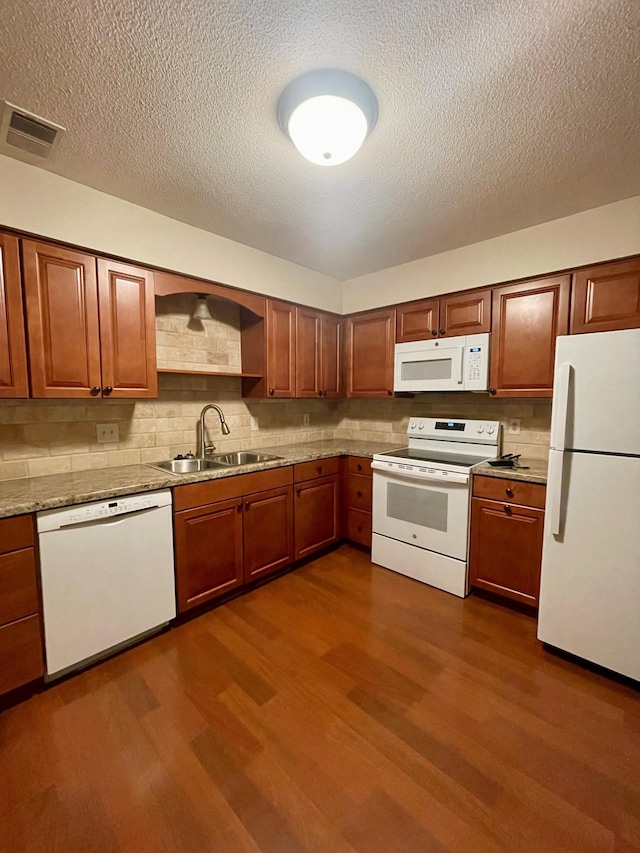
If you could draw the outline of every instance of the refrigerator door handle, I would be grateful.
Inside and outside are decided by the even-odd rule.
[[[551,447],[559,451],[564,451],[566,447],[566,439],[569,399],[569,393],[573,370],[572,364],[567,362],[560,364],[557,370],[557,383],[554,402],[555,416],[552,420]]]
[[[563,484],[563,473],[565,457],[565,452],[559,451],[551,451],[549,458],[546,507],[545,512],[548,517],[551,533],[555,536],[559,536],[561,531],[562,490]]]

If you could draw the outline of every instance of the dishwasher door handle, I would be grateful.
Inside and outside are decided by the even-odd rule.
[[[103,526],[114,525],[120,521],[145,514],[160,508],[157,504],[141,509],[133,510],[129,512],[117,514],[91,519],[63,524],[48,531],[43,531],[44,533],[49,532],[54,532],[57,530],[68,530],[85,528],[91,526]]]

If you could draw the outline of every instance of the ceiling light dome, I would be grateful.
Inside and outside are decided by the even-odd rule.
[[[316,165],[331,166],[341,164],[353,157],[375,125],[378,117],[378,103],[374,93],[367,83],[351,73],[332,69],[321,69],[305,74],[290,83],[281,94],[277,110],[280,127],[304,157]]]

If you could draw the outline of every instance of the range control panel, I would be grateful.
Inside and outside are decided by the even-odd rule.
[[[441,418],[410,418],[407,433],[409,438],[417,438],[464,442],[468,443],[497,444],[500,434],[501,425],[499,421],[486,421],[462,419]]]

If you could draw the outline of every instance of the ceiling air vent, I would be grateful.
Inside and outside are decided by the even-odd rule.
[[[51,159],[65,130],[63,127],[33,114],[8,102],[3,102],[0,123],[0,152],[28,162],[36,162]]]

